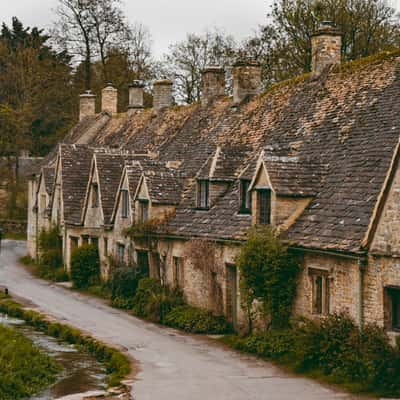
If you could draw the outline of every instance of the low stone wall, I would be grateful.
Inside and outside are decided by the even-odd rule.
[[[7,233],[16,234],[26,234],[27,228],[27,223],[26,221],[16,220],[1,220],[0,218],[0,227],[6,235]]]

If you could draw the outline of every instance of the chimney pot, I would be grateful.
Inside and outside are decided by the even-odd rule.
[[[117,89],[113,87],[112,83],[108,83],[106,87],[102,90],[102,112],[107,112],[111,114],[113,114],[117,113],[118,103],[118,91]]]
[[[139,80],[134,80],[129,87],[129,105],[128,107],[129,111],[139,110],[144,108],[144,86],[145,86],[143,82]]]
[[[260,93],[262,88],[261,65],[255,61],[240,60],[235,63],[233,67],[233,98],[234,104],[239,104],[246,99]]]
[[[83,118],[95,115],[95,102],[96,96],[92,94],[93,93],[89,90],[88,89],[85,93],[80,95],[80,107],[79,118],[80,122]]]
[[[312,45],[312,72],[318,74],[319,74],[327,67],[331,65],[341,64],[341,56],[342,36],[340,31],[329,21],[322,21],[317,30],[313,35],[311,39]]]
[[[225,95],[225,71],[222,67],[216,66],[210,66],[205,68],[202,72],[202,99],[201,101],[203,106],[207,105],[217,98]]]
[[[172,89],[173,83],[169,80],[159,80],[154,82],[153,87],[154,85],[153,92],[153,105],[154,109],[159,110],[167,107],[171,107],[173,104],[173,100]]]

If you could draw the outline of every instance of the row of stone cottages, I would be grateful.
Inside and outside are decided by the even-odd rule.
[[[154,82],[154,105],[152,109],[143,109],[143,86],[136,81],[130,89],[130,106],[127,112],[117,113],[117,91],[110,85],[102,91],[102,112],[95,113],[95,96],[89,93],[81,95],[80,121],[57,148],[46,159],[39,173],[33,176],[29,188],[29,214],[28,245],[31,256],[37,256],[36,239],[40,230],[52,223],[60,223],[65,263],[68,268],[72,249],[86,242],[98,243],[104,276],[108,274],[108,256],[150,267],[150,274],[169,284],[181,287],[189,303],[224,314],[238,329],[247,323],[241,304],[235,259],[249,227],[254,224],[266,224],[278,229],[289,244],[303,255],[303,265],[295,307],[296,313],[312,317],[345,310],[359,323],[375,322],[394,332],[400,329],[400,174],[399,169],[400,99],[400,60],[397,53],[384,54],[358,63],[340,64],[341,35],[332,27],[324,23],[313,37],[313,73],[275,86],[262,94],[260,65],[252,62],[238,62],[233,69],[233,97],[225,96],[225,74],[221,68],[209,67],[203,73],[203,97],[201,103],[188,106],[173,106],[172,83],[167,81]],[[125,229],[141,221],[167,218],[165,232],[149,241],[126,239]]]

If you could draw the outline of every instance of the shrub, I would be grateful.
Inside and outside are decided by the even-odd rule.
[[[297,286],[297,278],[301,267],[295,257],[288,252],[288,248],[282,243],[268,227],[257,227],[249,231],[248,239],[241,249],[237,262],[241,277],[241,290],[244,306],[248,312],[250,329],[252,325],[252,315],[251,310],[254,300],[259,300],[263,305],[265,310],[270,318],[272,327],[280,329],[288,326],[291,315],[293,302],[296,294]]]
[[[167,287],[162,286],[159,280],[152,278],[144,278],[139,281],[137,290],[133,300],[134,305],[133,310],[136,315],[143,317],[155,322],[163,322],[166,316],[173,308],[184,304],[183,298],[180,292],[175,290],[171,290]]]
[[[144,277],[144,274],[138,269],[130,267],[119,267],[112,272],[109,284],[111,292],[112,305],[116,307],[125,309],[129,309],[133,307],[133,299],[136,293],[137,288],[140,280]]]
[[[187,305],[183,305],[174,308],[166,314],[164,323],[169,326],[181,329],[187,332],[196,333],[224,334],[232,330],[231,328],[223,316],[215,316],[210,312]]]
[[[38,259],[40,268],[44,271],[43,274],[59,268],[63,264],[62,249],[62,242],[59,233],[59,226],[53,226],[48,230],[41,230],[38,240],[39,254],[40,252],[39,261]]]
[[[84,245],[80,247],[75,249],[72,253],[71,258],[71,279],[75,288],[86,288],[93,284],[96,284],[100,279],[100,262],[99,258],[98,249],[95,245]]]
[[[319,322],[303,320],[296,323],[290,329],[280,330],[272,330],[242,338],[235,336],[229,336],[223,339],[225,343],[239,350],[259,355],[265,358],[276,360],[291,365],[293,369],[299,372],[317,372],[319,376],[324,376],[337,383],[344,383],[359,391],[368,391],[385,396],[398,396],[400,392],[400,355],[399,350],[392,347],[386,334],[382,328],[370,325],[360,329],[351,318],[343,314],[334,314]]]

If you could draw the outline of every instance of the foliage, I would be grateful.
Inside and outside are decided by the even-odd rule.
[[[54,382],[60,369],[59,365],[51,358],[34,346],[32,342],[13,329],[8,328],[0,325],[0,370],[2,371],[0,375],[0,398],[4,400],[14,400],[27,398],[37,393]]]
[[[207,31],[202,34],[191,33],[183,40],[169,47],[169,52],[165,57],[163,74],[171,78],[174,82],[177,99],[181,102],[189,104],[200,101],[201,96],[202,70],[206,67],[212,65],[219,65],[223,67],[227,67],[232,65],[236,54],[236,45],[233,37],[217,29]]]
[[[224,334],[230,332],[231,328],[223,316],[214,316],[211,312],[187,305],[183,305],[174,308],[165,316],[165,324],[172,327],[181,329],[187,332],[193,333],[216,334]]]
[[[0,303],[0,312],[5,313],[13,317],[25,320],[27,324],[43,332],[48,335],[78,346],[92,354],[97,360],[105,365],[107,370],[109,386],[119,386],[121,382],[131,371],[131,364],[129,359],[119,351],[104,344],[84,334],[78,330],[67,325],[49,321],[41,314],[31,310],[27,310],[23,308],[16,302],[9,300],[2,300]]]
[[[392,347],[384,330],[374,325],[368,325],[361,330],[350,317],[343,314],[334,314],[318,322],[299,320],[290,327],[284,330],[271,330],[246,337],[228,336],[222,339],[223,342],[239,350],[284,363],[296,371],[318,376],[335,383],[340,383],[357,391],[365,391],[387,396],[398,396],[400,392],[400,351]]]
[[[259,29],[257,34],[247,40],[242,47],[242,53],[261,62],[263,69],[264,81],[268,85],[300,75],[311,70],[311,37],[322,21],[332,21],[342,33],[342,52],[344,60],[352,60],[367,56],[385,50],[389,50],[398,47],[399,22],[394,10],[384,0],[328,0],[320,1],[298,0],[275,0],[268,17],[269,23]]]
[[[294,256],[289,253],[287,248],[274,234],[268,227],[257,227],[249,231],[248,239],[241,249],[237,262],[241,278],[241,293],[243,293],[243,298],[244,306],[248,309],[250,314],[253,306],[254,300],[260,301],[271,320],[272,327],[277,328],[281,328],[287,326],[292,312],[292,305],[296,295],[297,285],[297,280],[300,269],[299,263]]]
[[[137,315],[155,322],[164,322],[166,316],[173,308],[184,304],[183,298],[181,293],[175,289],[170,290],[167,286],[162,286],[159,280],[152,278],[143,278],[139,283],[136,293],[133,300],[133,312]]]
[[[63,264],[62,247],[62,242],[60,236],[60,231],[58,226],[55,225],[47,230],[42,230],[39,235],[38,242],[39,254],[39,258],[38,262],[40,270],[39,274],[43,276],[50,276],[57,270],[61,268]]]
[[[100,279],[100,260],[97,246],[90,244],[76,248],[71,255],[71,268],[70,272],[72,281],[75,288],[79,289],[88,287],[97,283]]]
[[[140,269],[130,266],[125,266],[114,269],[111,274],[111,278],[109,284],[111,291],[111,295],[112,305],[118,308],[127,309],[131,309],[133,306],[133,299],[136,293],[139,282],[145,275]]]

